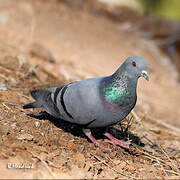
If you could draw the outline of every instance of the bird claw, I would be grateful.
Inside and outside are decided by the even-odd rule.
[[[91,133],[92,132],[87,131],[89,132],[86,131],[85,133],[88,138],[93,142],[96,147],[98,147],[102,148],[102,149],[107,151],[111,151],[111,149],[107,148],[102,144],[97,141]]]
[[[129,141],[118,140],[122,142],[118,143],[108,139],[105,139],[105,142],[107,142],[115,146],[117,145],[121,145],[120,146],[125,148],[128,149],[129,149],[129,146],[131,143],[130,139]]]
[[[125,148],[128,149],[129,149],[129,145],[131,144],[131,140],[126,141],[122,140],[120,140],[116,138],[109,133],[105,133],[104,135],[110,139],[105,140],[105,141],[110,143],[114,145],[120,145],[120,146]]]
[[[104,141],[112,144],[116,146],[116,145],[120,145],[120,146],[125,148],[128,149],[129,149],[129,145],[131,144],[131,141],[128,141],[120,140],[111,135],[110,133],[106,132],[104,135],[110,139],[107,139]],[[112,152],[112,149],[107,148],[102,144],[97,141],[94,137],[89,130],[84,130],[85,135],[93,142],[96,147],[98,146],[99,147],[103,149],[104,150]]]

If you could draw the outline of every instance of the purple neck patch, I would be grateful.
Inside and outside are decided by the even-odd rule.
[[[112,102],[106,101],[104,101],[104,105],[109,111],[114,112],[114,113],[119,111],[119,106],[116,104]]]

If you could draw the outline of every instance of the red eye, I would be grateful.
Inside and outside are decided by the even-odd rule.
[[[135,68],[136,66],[136,62],[133,61],[132,64]]]

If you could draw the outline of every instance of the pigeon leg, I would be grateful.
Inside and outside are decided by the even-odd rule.
[[[92,134],[90,129],[83,129],[84,134],[92,141],[95,145],[107,150],[111,150],[107,148],[106,148],[100,143],[98,142]]]
[[[128,149],[130,144],[131,144],[130,141],[126,141],[120,140],[111,135],[111,134],[107,132],[103,134],[111,140],[109,140],[107,141],[115,145],[120,145],[120,146],[125,148]]]

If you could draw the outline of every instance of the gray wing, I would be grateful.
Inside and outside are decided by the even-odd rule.
[[[97,117],[101,110],[100,109],[102,105],[99,93],[99,84],[103,77],[98,77],[100,78],[96,78],[90,79],[74,82],[71,84],[61,87],[57,88],[51,93],[51,97],[54,103],[57,107],[62,117],[63,118],[68,121],[74,123],[85,125],[94,121]]]

